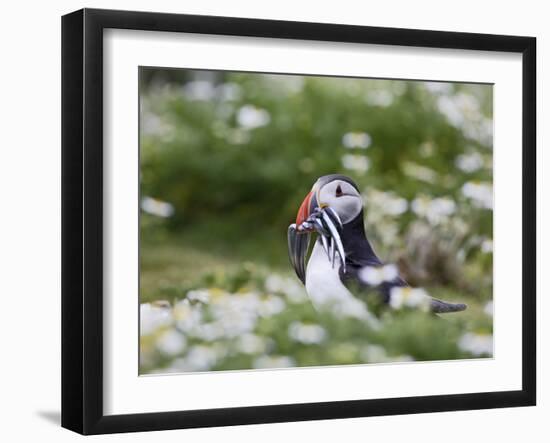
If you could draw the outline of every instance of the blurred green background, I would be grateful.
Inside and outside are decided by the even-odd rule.
[[[140,243],[141,373],[169,372],[480,357],[492,355],[492,85],[298,76],[148,68],[140,68],[140,129],[141,193]],[[288,262],[286,231],[305,195],[319,176],[337,172],[353,177],[364,195],[366,232],[382,260],[398,264],[402,274],[414,287],[424,287],[432,296],[467,303],[468,311],[439,318],[414,309],[381,311],[374,323],[338,313],[313,309]]]

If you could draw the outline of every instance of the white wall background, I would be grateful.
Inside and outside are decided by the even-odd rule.
[[[550,237],[543,227],[550,222],[550,199],[539,197],[548,195],[549,180],[543,176],[543,170],[550,171],[548,156],[543,153],[543,139],[548,133],[550,94],[541,80],[550,76],[550,30],[545,2],[533,0],[517,2],[466,0],[447,2],[432,0],[374,2],[345,0],[324,3],[293,0],[261,1],[231,0],[199,0],[178,3],[165,0],[55,1],[47,2],[6,2],[2,5],[0,91],[0,439],[7,442],[43,440],[65,442],[84,438],[59,427],[60,393],[60,15],[82,7],[111,8],[296,20],[536,36],[538,40],[539,255],[538,271],[540,276],[550,264]],[[550,282],[539,277],[539,382],[538,407],[356,419],[148,433],[96,437],[93,441],[189,441],[214,442],[336,441],[344,438],[348,441],[393,441],[454,442],[491,440],[500,442],[523,440],[535,442],[549,441],[550,385],[545,375],[550,369],[548,344],[550,332],[544,313],[550,306],[543,294],[550,290]]]

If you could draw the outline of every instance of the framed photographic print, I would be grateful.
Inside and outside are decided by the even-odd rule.
[[[217,17],[84,9],[62,17],[62,159],[63,163],[62,426],[84,434],[108,433],[535,405],[536,398],[535,285],[536,230],[535,139],[535,38]]]

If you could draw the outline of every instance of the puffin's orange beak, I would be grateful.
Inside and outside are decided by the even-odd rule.
[[[314,194],[313,190],[307,194],[300,207],[297,214],[296,223],[296,227],[299,228],[304,221],[309,217],[310,213],[311,200]]]

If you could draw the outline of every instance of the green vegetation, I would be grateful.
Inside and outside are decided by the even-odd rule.
[[[141,328],[141,372],[243,369],[249,368],[467,358],[492,355],[492,86],[482,85],[307,77],[144,69],[141,74],[141,189],[142,199],[140,268]],[[364,195],[366,232],[382,259],[398,265],[403,276],[415,287],[423,287],[432,297],[468,303],[466,312],[437,317],[414,308],[380,309],[370,305],[370,316],[335,309],[315,310],[287,261],[286,231],[306,193],[320,174],[341,172],[355,179]]]

